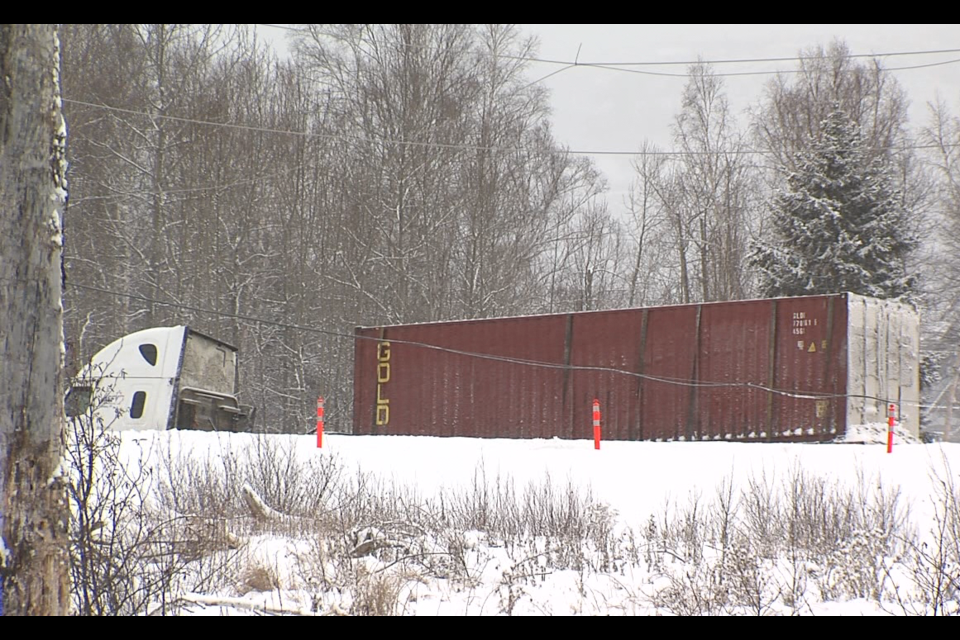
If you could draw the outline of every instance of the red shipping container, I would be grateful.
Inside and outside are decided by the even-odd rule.
[[[477,437],[593,439],[592,401],[601,400],[604,440],[711,440],[824,442],[844,435],[847,425],[883,422],[888,402],[902,406],[902,426],[915,434],[919,432],[918,315],[902,304],[843,294],[362,328],[355,333],[354,433]]]

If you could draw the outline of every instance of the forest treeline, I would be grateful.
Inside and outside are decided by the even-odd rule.
[[[750,298],[776,291],[757,258],[782,241],[783,195],[810,166],[809,154],[831,114],[840,113],[851,132],[830,139],[856,140],[858,155],[907,238],[889,258],[925,316],[925,350],[950,380],[956,366],[960,311],[960,121],[947,102],[930,106],[922,122],[907,121],[908,96],[879,61],[853,57],[842,41],[799,52],[796,73],[771,78],[747,116],[731,113],[722,80],[707,63],[692,65],[677,107],[670,150],[636,139],[636,180],[627,206],[608,201],[603,177],[587,156],[570,152],[550,132],[550,96],[529,68],[537,42],[516,25],[300,25],[291,35],[289,56],[280,57],[244,25],[65,25],[61,26],[63,110],[68,123],[69,201],[65,216],[65,318],[68,373],[75,372],[96,350],[125,333],[152,326],[186,324],[240,347],[243,401],[258,407],[259,426],[272,431],[309,431],[317,394],[326,396],[329,427],[348,431],[351,413],[354,326],[375,325]]]

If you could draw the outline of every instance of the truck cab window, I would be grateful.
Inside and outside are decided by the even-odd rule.
[[[136,391],[133,396],[130,412],[130,417],[134,419],[138,419],[142,417],[144,410],[146,395],[145,391]]]
[[[152,366],[156,365],[158,357],[158,351],[156,345],[149,343],[139,345],[139,350],[146,362]]]

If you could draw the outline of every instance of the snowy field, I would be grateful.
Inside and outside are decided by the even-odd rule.
[[[122,458],[150,472],[151,493],[143,512],[225,521],[229,544],[209,545],[206,579],[187,562],[167,595],[167,613],[214,615],[226,614],[533,615],[677,614],[887,615],[956,613],[958,600],[956,487],[960,484],[960,444],[897,443],[889,455],[884,444],[808,444],[603,442],[598,452],[591,441],[524,440],[326,435],[320,450],[313,436],[268,436],[187,432],[143,433],[123,433]],[[214,556],[228,559],[214,572]]]

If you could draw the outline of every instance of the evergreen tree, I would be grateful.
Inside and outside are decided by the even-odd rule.
[[[773,242],[757,245],[751,263],[760,270],[761,292],[770,297],[823,294],[847,291],[863,295],[916,303],[917,278],[907,273],[905,260],[917,243],[888,165],[880,155],[868,153],[859,130],[840,109],[834,109],[825,120],[819,138],[796,156],[796,171],[789,172],[786,187],[776,193],[771,204]]]

